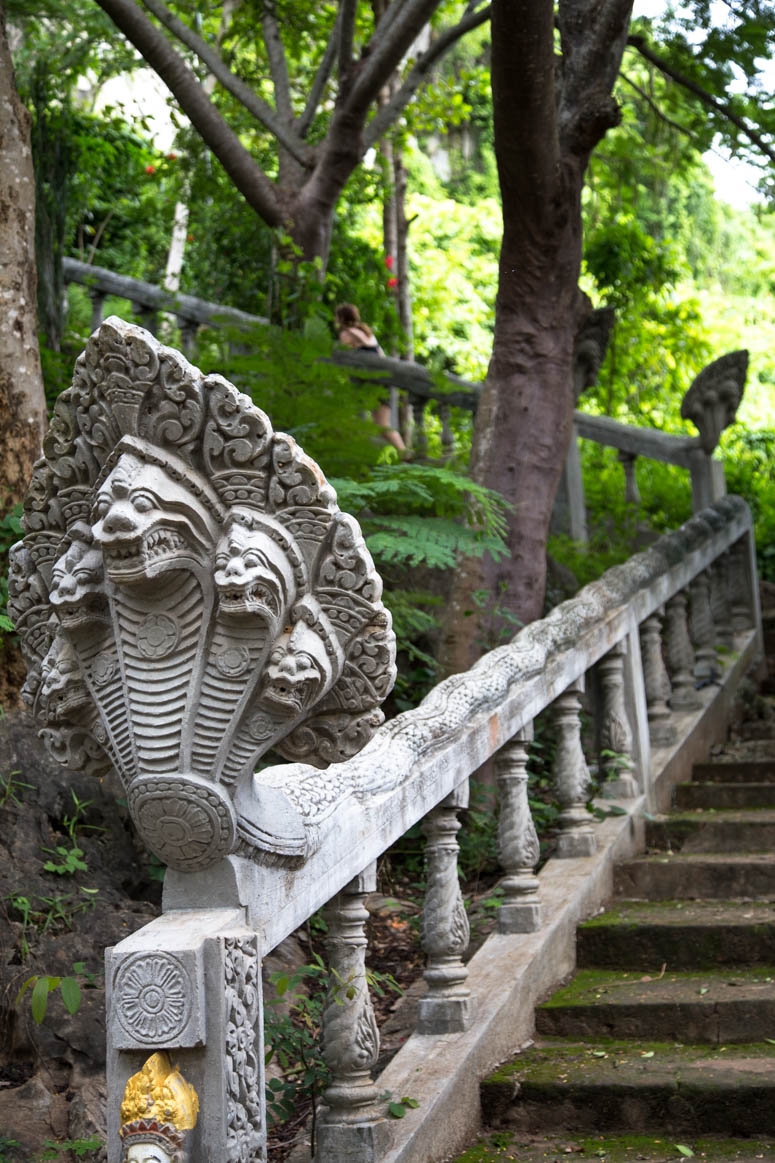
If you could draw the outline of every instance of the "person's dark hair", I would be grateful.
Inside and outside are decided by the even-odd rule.
[[[373,333],[370,327],[366,323],[361,320],[359,310],[354,304],[346,303],[341,303],[335,309],[335,321],[339,330],[345,329],[351,327],[356,326],[369,338],[373,338]]]

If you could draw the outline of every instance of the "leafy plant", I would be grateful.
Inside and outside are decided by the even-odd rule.
[[[81,988],[75,977],[65,976],[33,975],[25,981],[16,998],[16,1005],[20,1005],[25,994],[31,989],[30,1004],[31,1015],[36,1024],[41,1025],[46,1015],[49,994],[59,990],[65,1010],[73,1016],[81,1006]]]
[[[0,807],[4,807],[9,802],[21,807],[21,801],[16,793],[24,789],[32,789],[34,785],[29,784],[18,779],[20,772],[16,770],[9,773],[7,776],[0,773]]]
[[[104,1141],[96,1135],[88,1138],[82,1138],[57,1142],[47,1138],[43,1145],[45,1149],[40,1157],[40,1161],[49,1161],[58,1159],[62,1155],[70,1153],[80,1158],[99,1150],[104,1146]]]
[[[44,933],[52,929],[56,931],[59,927],[70,928],[75,917],[96,907],[96,898],[100,889],[80,886],[79,893],[74,892],[49,896],[28,896],[18,893],[12,893],[5,897],[14,911],[21,916],[22,930],[20,938],[20,949],[23,960],[29,955],[30,947],[28,934],[37,934]]]
[[[46,861],[43,866],[43,870],[52,873],[63,876],[74,875],[79,871],[87,871],[88,866],[83,858],[85,852],[79,847],[75,846],[68,848],[62,844],[53,849],[42,846],[42,851],[62,858],[58,864],[52,860]]]
[[[0,1163],[11,1163],[16,1155],[15,1149],[20,1146],[19,1142],[4,1135],[0,1135]],[[8,1154],[9,1150],[13,1154]]]

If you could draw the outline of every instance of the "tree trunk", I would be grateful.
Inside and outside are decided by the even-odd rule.
[[[46,424],[46,408],[37,337],[36,310],[36,276],[34,242],[34,180],[30,144],[30,119],[18,96],[6,33],[4,7],[0,1],[0,257],[0,315],[4,324],[0,329],[0,481],[0,513],[5,513],[19,501],[28,485],[34,461],[39,457]]]
[[[471,470],[474,479],[500,492],[512,505],[508,520],[508,557],[497,564],[490,555],[466,562],[455,575],[439,653],[443,673],[463,671],[483,652],[509,639],[521,625],[541,617],[545,590],[546,544],[553,502],[569,442],[574,408],[573,355],[575,335],[590,306],[578,288],[582,248],[581,194],[587,162],[594,146],[619,119],[611,94],[629,26],[631,0],[560,0],[559,21],[563,53],[560,65],[555,58],[555,13],[553,0],[533,0],[529,5],[494,0],[492,8],[492,78],[495,140],[504,216],[493,352],[475,423]]]

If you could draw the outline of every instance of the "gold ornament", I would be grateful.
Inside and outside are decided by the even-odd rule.
[[[168,1126],[175,1131],[182,1132],[192,1129],[196,1125],[199,1109],[198,1097],[192,1085],[184,1079],[177,1067],[173,1067],[168,1054],[162,1051],[151,1056],[140,1070],[130,1078],[126,1086],[120,1112],[122,1138],[132,1133],[132,1125],[152,1121],[161,1127]]]

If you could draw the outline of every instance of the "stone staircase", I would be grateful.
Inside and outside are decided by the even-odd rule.
[[[580,1157],[658,1161],[695,1157],[711,1161],[775,1159],[775,741],[753,743],[758,759],[732,759],[729,754],[694,767],[692,780],[675,788],[673,811],[646,821],[647,854],[616,866],[614,900],[606,912],[580,925],[577,936],[577,973],[568,984],[537,1009],[534,1044],[487,1079],[481,1087],[483,1120],[489,1131],[459,1163],[507,1158],[529,1161]]]

